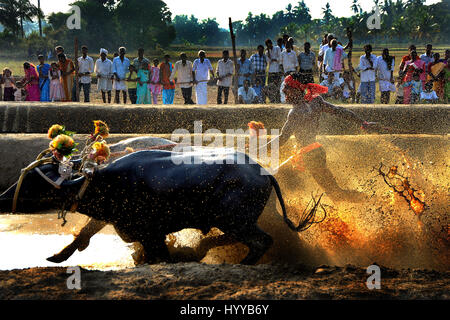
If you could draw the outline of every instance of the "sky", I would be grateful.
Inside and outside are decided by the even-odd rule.
[[[299,0],[207,0],[164,0],[172,13],[172,16],[183,14],[190,15],[192,14],[201,20],[208,18],[216,18],[220,26],[224,28],[228,28],[228,18],[231,17],[233,21],[244,20],[250,11],[255,15],[259,15],[260,13],[264,13],[270,16],[277,11],[283,10],[290,2],[294,7]],[[310,13],[313,19],[322,17],[322,9],[328,1],[334,15],[339,17],[352,15],[351,6],[353,0],[304,0],[310,11]],[[76,0],[41,0],[41,7],[45,15],[54,12],[68,12],[71,3]],[[370,11],[374,5],[373,0],[358,0],[363,10]],[[441,0],[426,0],[427,5],[439,2]],[[30,1],[37,4],[37,0]]]

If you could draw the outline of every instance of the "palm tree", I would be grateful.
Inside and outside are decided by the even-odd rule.
[[[35,5],[31,4],[29,0],[16,0],[16,6],[20,23],[21,35],[23,39],[24,37],[24,29],[23,25],[24,21],[28,21],[32,22],[32,18],[35,17],[42,17],[43,15],[42,11],[38,8]]]
[[[311,16],[309,12],[309,9],[305,3],[304,0],[300,1],[299,1],[297,5],[294,8],[294,13],[296,21],[301,24],[307,24],[311,22]]]
[[[358,4],[358,0],[353,0],[351,7],[352,11],[357,15],[362,13],[362,9],[359,3]]]
[[[33,17],[42,17],[44,16],[41,10],[32,4],[31,4],[29,0],[0,0],[0,22],[3,26],[11,31],[16,36],[17,36],[20,28],[22,39],[24,36],[24,22],[28,21],[32,22]]]
[[[42,26],[41,17],[42,19],[41,15],[38,15],[39,32],[39,33],[42,38]],[[38,0],[38,9],[41,10],[40,4],[40,0]]]
[[[293,21],[295,18],[295,16],[293,12],[293,8],[292,4],[289,3],[286,7],[287,8],[285,8],[287,12],[286,11],[285,17],[286,15],[287,20],[289,23],[293,22]]]
[[[331,10],[329,2],[327,2],[325,8],[322,8],[323,18],[324,24],[328,25],[332,21],[334,17]]]
[[[4,26],[5,28],[9,30],[16,36],[19,28],[18,18],[18,14],[16,6],[16,0],[0,0],[0,24]]]

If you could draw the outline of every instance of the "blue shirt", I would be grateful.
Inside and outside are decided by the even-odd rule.
[[[432,56],[427,56],[426,53],[425,53],[420,56],[420,59],[425,62],[425,67],[426,69],[424,70],[428,70],[428,65],[430,62],[434,62],[434,57]]]
[[[265,73],[267,66],[267,59],[265,55],[266,54],[264,54],[260,56],[259,53],[258,53],[251,55],[250,61],[252,62],[253,66],[253,70],[257,73]]]
[[[311,70],[313,69],[313,65],[315,61],[315,53],[311,51],[307,54],[305,53],[307,52],[301,52],[298,57],[300,61],[300,69],[303,70]]]
[[[45,64],[41,66],[40,64],[36,66],[36,69],[39,75],[40,68],[41,69],[42,67],[42,71],[41,72],[43,76],[47,76],[47,78],[43,78],[39,77],[39,85],[42,86],[42,83],[47,80],[49,80],[48,77],[48,73],[51,67],[50,64],[44,63]]]
[[[124,57],[123,63],[119,56],[113,59],[113,73],[117,73],[117,76],[122,80],[126,78],[126,75],[129,71],[130,62],[128,58]]]
[[[244,74],[253,74],[253,66],[249,59],[244,59],[246,60],[242,63],[241,59],[239,59],[237,63],[238,63],[239,68],[238,75],[239,75],[238,80],[238,86],[243,86],[244,80],[248,80],[251,81],[251,77],[245,77]]]
[[[412,81],[405,82],[403,85],[403,87],[411,87],[411,92],[418,95],[422,92],[422,83],[419,79],[419,81],[411,80]]]

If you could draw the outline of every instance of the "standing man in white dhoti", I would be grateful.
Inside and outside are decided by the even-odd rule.
[[[113,65],[111,60],[107,59],[108,51],[102,47],[100,50],[100,58],[96,62],[94,70],[97,76],[97,90],[102,92],[102,99],[105,104],[106,102],[106,93],[108,97],[108,103],[111,103],[111,96],[113,73]]]
[[[200,50],[198,54],[199,58],[194,61],[193,66],[193,72],[194,84],[196,84],[196,97],[198,105],[207,105],[207,83],[210,78],[210,73],[212,78],[214,78],[213,68],[209,60],[210,59],[206,59],[206,55],[204,51]]]

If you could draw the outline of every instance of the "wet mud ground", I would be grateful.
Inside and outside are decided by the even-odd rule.
[[[168,299],[187,300],[204,299],[234,300],[249,299],[253,300],[312,299],[450,299],[450,273],[416,269],[400,270],[381,268],[381,289],[369,290],[366,285],[368,275],[365,269],[349,265],[342,267],[328,267],[312,268],[301,265],[277,265],[271,264],[252,266],[235,265],[231,264],[211,265],[200,263],[186,263],[147,265],[136,268],[119,271],[96,271],[81,269],[81,290],[68,290],[66,283],[68,275],[65,268],[34,268],[22,270],[0,271],[0,299]]]

